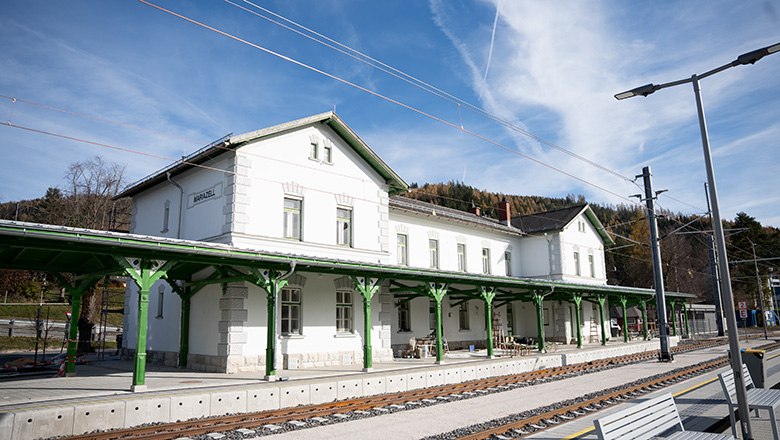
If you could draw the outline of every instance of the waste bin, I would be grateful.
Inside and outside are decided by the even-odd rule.
[[[765,357],[765,350],[751,349],[741,349],[743,363],[747,366],[749,372],[756,387],[761,388],[765,388],[766,378],[766,370],[764,361]]]

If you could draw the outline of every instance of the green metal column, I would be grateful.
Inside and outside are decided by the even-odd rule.
[[[605,319],[604,316],[604,309],[606,298],[606,296],[602,295],[595,296],[599,306],[599,313],[601,333],[601,344],[606,345],[607,338],[606,336],[606,332],[604,324]]]
[[[685,326],[685,336],[686,334],[689,339],[691,337],[687,312],[687,306],[686,302],[683,301],[681,306],[682,308],[683,315]]]
[[[360,293],[363,299],[364,324],[363,365],[363,372],[369,372],[372,370],[371,321],[371,302],[374,295],[380,288],[380,280],[376,278],[358,277],[352,277],[356,290]]]
[[[492,320],[492,303],[496,294],[495,288],[487,288],[483,286],[479,286],[479,294],[485,304],[485,311],[487,358],[492,359],[494,355]]]
[[[276,304],[279,292],[288,284],[287,278],[294,272],[295,265],[293,264],[290,271],[283,274],[279,271],[273,270],[259,270],[251,267],[250,271],[253,276],[251,281],[266,291],[267,295],[267,330],[266,353],[266,374],[265,379],[270,381],[276,379],[275,360],[276,326]]]
[[[136,352],[134,366],[132,391],[142,391],[146,389],[145,383],[146,349],[149,294],[152,285],[168,272],[173,263],[160,260],[153,260],[134,258],[116,259],[125,268],[125,272],[133,279],[139,288],[139,299],[138,308]]]
[[[78,284],[72,285],[61,275],[57,273],[52,273],[58,280],[61,286],[66,289],[71,298],[71,317],[69,327],[69,332],[65,373],[67,377],[75,376],[75,361],[77,353],[78,342],[77,338],[78,334],[78,322],[83,294],[85,290],[94,286],[94,285],[102,276],[96,276],[86,277],[80,280],[77,280]]]
[[[543,303],[544,295],[537,291],[533,291],[532,300],[535,306],[537,314],[537,323],[538,337],[537,348],[540,353],[544,352],[544,332],[543,325],[544,327],[543,312]]]
[[[618,299],[621,305],[623,316],[623,335],[624,343],[627,343],[629,341],[628,332],[627,309],[627,304],[628,298],[622,294]]]
[[[448,285],[443,283],[435,283],[429,282],[427,285],[427,294],[435,301],[436,307],[436,343],[437,345],[436,362],[441,365],[444,361],[444,349],[442,340],[443,334],[441,312],[441,303],[444,297],[447,293]]]
[[[641,300],[643,301],[640,301],[642,308],[643,333],[643,338],[646,342],[648,339],[648,332],[647,311],[647,303],[645,300]]]
[[[189,350],[189,328],[191,304],[191,295],[187,294],[181,297],[180,337],[180,345],[178,365],[181,368],[186,368],[187,366]]]
[[[676,317],[675,309],[677,300],[676,299],[672,299],[671,301],[670,299],[671,311],[670,315],[671,319],[672,333],[673,336],[677,336],[677,332]]]
[[[581,307],[582,293],[573,293],[572,296],[572,302],[574,303],[575,307],[576,326],[577,332],[577,348],[580,349],[583,347],[583,343],[581,323]]]

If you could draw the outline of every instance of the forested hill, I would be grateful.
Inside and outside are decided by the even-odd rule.
[[[681,214],[660,210],[658,214],[659,232],[666,290],[695,293],[702,302],[711,302],[712,285],[705,234],[712,229],[708,217]],[[643,209],[638,205],[603,205],[591,203],[591,207],[617,244],[605,251],[609,284],[649,288],[653,287],[653,280],[648,223]],[[457,182],[452,181],[447,183],[413,184],[404,196],[451,208],[466,210],[473,205],[480,207],[483,215],[496,218],[498,203],[504,198],[510,203],[512,216],[544,212],[587,202],[584,196],[571,194],[564,198],[516,195],[488,192]],[[765,227],[745,213],[740,213],[725,226],[733,231],[728,236],[728,256],[730,261],[753,260],[751,243],[755,243],[756,256],[760,259],[780,256],[780,230],[773,227]],[[739,300],[748,300],[751,305],[758,296],[755,267],[751,261],[731,265],[735,297]],[[764,294],[768,295],[766,284],[769,273],[773,270],[772,263],[776,264],[780,274],[780,260],[759,261],[759,274],[764,285]]]

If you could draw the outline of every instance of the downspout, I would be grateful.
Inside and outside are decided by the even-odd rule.
[[[166,177],[169,182],[175,186],[180,190],[180,198],[178,218],[177,227],[177,233],[176,238],[179,239],[181,238],[181,229],[183,208],[183,204],[184,192],[183,188],[179,184],[172,180],[170,172],[166,172]]]

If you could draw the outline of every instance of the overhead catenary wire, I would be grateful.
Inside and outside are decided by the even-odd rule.
[[[360,51],[298,23],[268,9],[258,5],[248,0],[241,0],[245,3],[305,31],[300,31],[228,0],[223,1],[249,13],[332,49],[399,79],[447,101],[470,110],[542,144],[560,151],[599,169],[622,179],[637,186],[635,180],[576,153],[564,147],[543,138],[521,127],[509,120],[462,99],[396,68],[374,58]],[[326,41],[317,40],[321,38]]]
[[[513,153],[545,167],[626,201],[632,204],[636,204],[636,202],[623,195],[568,172],[558,168],[485,136],[460,126],[454,123],[410,105],[367,88],[340,77],[277,52],[229,33],[186,16],[162,7],[146,0],[137,0],[141,3],[198,26],[281,59],[349,86],[438,122],[481,140]]]

